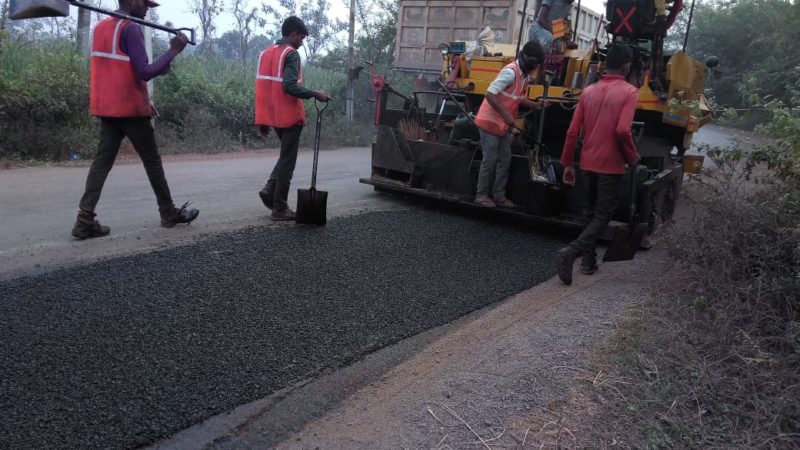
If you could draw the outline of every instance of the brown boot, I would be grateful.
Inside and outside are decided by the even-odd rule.
[[[296,216],[294,211],[288,208],[281,210],[273,210],[270,218],[274,221],[294,221]]]
[[[178,224],[183,223],[189,224],[199,216],[199,210],[194,208],[187,208],[192,202],[187,202],[180,208],[172,207],[166,210],[160,210],[161,220],[161,226],[165,228],[171,228]]]
[[[92,212],[81,211],[78,214],[77,219],[71,232],[72,236],[79,240],[107,236],[110,232],[110,228],[102,225],[96,220],[93,218],[97,215]]]
[[[261,200],[265,207],[271,210],[273,209],[274,193],[276,184],[276,180],[269,180],[262,190],[258,192]]]
[[[572,282],[573,266],[575,260],[578,256],[578,251],[570,246],[568,246],[558,251],[556,259],[556,263],[557,273],[562,283],[569,286]]]

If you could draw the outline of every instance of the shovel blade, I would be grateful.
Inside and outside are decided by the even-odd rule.
[[[631,231],[630,226],[624,227],[615,227],[614,234],[612,242],[604,254],[603,261],[607,262],[620,261],[625,261],[634,259],[635,254],[639,247],[644,233],[644,227],[636,223]]]
[[[9,18],[14,20],[47,17],[63,17],[69,15],[69,3],[63,0],[11,0],[9,4]]]
[[[319,225],[324,225],[326,222],[326,209],[328,192],[316,190],[314,187],[310,189],[298,189],[297,193],[298,201],[296,211],[296,223]]]

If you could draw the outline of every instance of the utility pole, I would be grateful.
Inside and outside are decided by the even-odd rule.
[[[80,55],[84,57],[88,57],[90,48],[89,40],[91,23],[91,11],[84,8],[78,8],[78,17],[76,39],[77,50]],[[87,4],[92,5],[94,1],[90,0],[84,0]]]
[[[347,80],[346,119],[349,123],[353,121],[354,95],[354,43],[355,21],[355,0],[350,0],[349,34],[348,41],[348,61]]]

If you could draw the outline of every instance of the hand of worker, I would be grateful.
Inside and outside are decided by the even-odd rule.
[[[170,39],[170,50],[176,53],[176,54],[182,52],[188,43],[188,37],[182,33],[177,33],[174,37]]]
[[[513,127],[515,124],[514,118],[509,114],[507,113],[503,115],[504,122],[509,126]]]
[[[550,102],[546,100],[540,100],[536,102],[537,106],[536,110],[541,110],[550,106]]]
[[[154,119],[155,119],[160,117],[160,114],[156,107],[153,103],[150,103],[150,117]]]
[[[563,174],[563,183],[567,185],[574,186],[575,184],[575,171],[573,167],[571,166],[567,166],[569,167],[565,167]]]
[[[319,101],[323,102],[327,102],[331,100],[332,98],[327,92],[323,91],[319,90],[321,91],[314,91],[314,97]]]

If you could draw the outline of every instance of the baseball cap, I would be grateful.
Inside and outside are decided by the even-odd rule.
[[[161,5],[155,1],[151,0],[146,0],[146,5],[151,8],[157,7]]]

